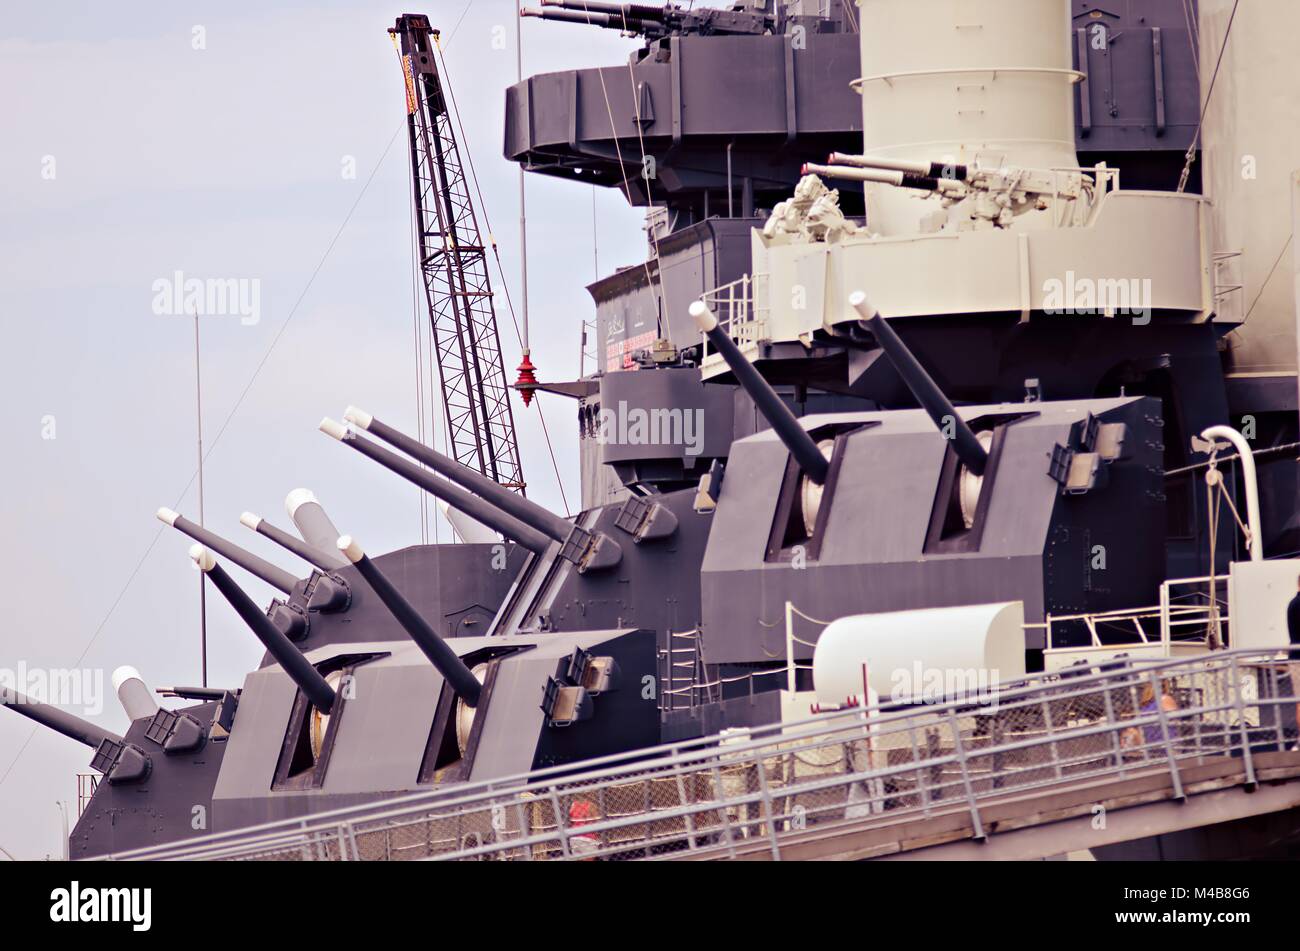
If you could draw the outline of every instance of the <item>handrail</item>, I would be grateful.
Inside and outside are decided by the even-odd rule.
[[[1254,775],[1246,708],[1254,709],[1262,725],[1265,710],[1295,703],[1290,697],[1242,698],[1239,683],[1242,666],[1277,673],[1280,651],[1238,650],[1176,661],[1135,665],[1095,675],[1046,677],[1040,684],[1001,692],[990,705],[957,700],[921,708],[846,710],[755,730],[743,741],[713,737],[572,765],[352,807],[286,823],[281,822],[123,854],[118,858],[235,857],[307,848],[311,843],[328,853],[323,836],[360,856],[357,836],[376,835],[375,823],[425,823],[450,815],[472,816],[511,801],[523,822],[527,803],[539,801],[538,792],[547,791],[553,802],[558,789],[590,795],[642,781],[690,777],[693,783],[709,772],[765,768],[770,758],[855,747],[867,739],[910,734],[914,760],[880,767],[870,751],[866,769],[852,769],[785,791],[721,795],[706,801],[571,826],[564,838],[594,836],[650,821],[659,822],[752,805],[766,797],[764,809],[771,814],[772,800],[871,781],[881,786],[902,776],[940,770],[938,783],[920,783],[926,801],[956,801],[946,794],[941,770],[956,764],[969,775],[972,761],[991,762],[1046,747],[1060,773],[1060,746],[1111,735],[1116,765],[1085,774],[1092,777],[1136,768],[1120,754],[1125,737],[1159,728],[1163,742],[1145,742],[1129,752],[1141,752],[1149,765],[1151,748],[1163,748],[1162,758],[1172,764],[1187,739],[1174,736],[1169,724],[1196,726],[1196,756],[1219,755],[1229,748],[1211,741],[1222,733],[1201,726],[1227,727],[1229,715],[1237,717],[1236,730],[1249,775]],[[1095,697],[1101,691],[1108,711],[1106,723],[1082,726],[1053,727],[1027,738],[985,744],[983,734],[952,733],[954,746],[971,746],[968,750],[919,758],[915,731],[932,729],[939,721],[980,723],[1012,711],[1042,709],[1049,724],[1052,706]],[[1183,708],[1116,718],[1111,701],[1115,691],[1132,692],[1145,680],[1156,686],[1180,678],[1219,678],[1232,699]],[[447,854],[459,857],[515,849],[534,840],[517,837]],[[995,771],[992,781],[1015,781],[1024,768]],[[964,794],[970,809],[988,792],[972,788]],[[543,831],[535,844],[553,840],[562,833]],[[978,784],[990,782],[982,769]]]

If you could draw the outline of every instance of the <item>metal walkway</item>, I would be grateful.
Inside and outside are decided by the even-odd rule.
[[[1296,694],[1281,653],[1233,651],[1083,675],[1053,674],[993,696],[904,709],[848,709],[788,725],[662,747],[654,751],[483,783],[466,785],[115,856],[120,859],[444,860],[707,859],[1034,858],[1108,845],[1300,806],[1300,753],[1293,753]]]

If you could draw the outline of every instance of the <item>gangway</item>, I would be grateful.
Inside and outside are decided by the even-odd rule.
[[[1043,674],[1011,689],[919,707],[849,708],[752,731],[748,737],[711,737],[602,760],[410,796],[114,856],[121,859],[547,860],[719,859],[1032,858],[1140,842],[1153,836],[1265,816],[1300,825],[1300,817],[1287,812],[1300,804],[1300,752],[1294,752],[1296,695],[1283,651],[1234,650],[1163,662]]]

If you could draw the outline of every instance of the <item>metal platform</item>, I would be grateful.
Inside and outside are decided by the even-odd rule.
[[[1295,742],[1295,690],[1281,652],[1225,651],[1199,657],[1076,675],[1045,675],[1017,689],[917,708],[849,708],[792,724],[678,744],[645,754],[592,761],[583,768],[545,771],[113,856],[120,859],[454,860],[699,859],[1033,858],[1111,845],[1250,816],[1280,812],[1300,804],[1300,753],[1287,752]]]

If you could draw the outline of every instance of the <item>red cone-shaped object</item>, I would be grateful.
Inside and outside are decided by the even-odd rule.
[[[519,376],[514,386],[520,391],[525,407],[529,406],[533,397],[533,391],[537,385],[537,380],[534,372],[536,368],[530,361],[529,354],[525,351],[518,369]]]

